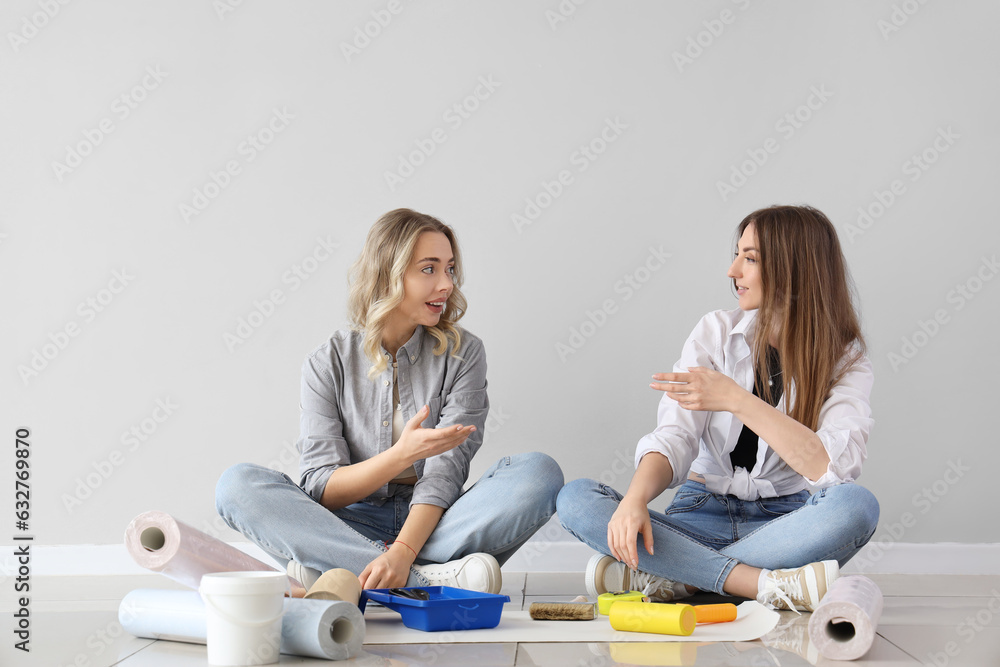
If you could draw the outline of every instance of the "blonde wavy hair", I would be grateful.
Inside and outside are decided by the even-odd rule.
[[[403,277],[411,261],[418,237],[424,232],[438,232],[444,234],[450,242],[454,258],[453,290],[437,325],[424,329],[438,341],[432,353],[439,355],[447,351],[450,340],[452,356],[456,356],[461,344],[461,330],[456,324],[465,314],[467,302],[460,288],[463,281],[462,259],[453,228],[430,216],[403,207],[384,214],[369,230],[362,252],[351,268],[349,276],[348,314],[351,328],[364,332],[364,352],[373,365],[367,374],[372,379],[387,369],[387,363],[381,352],[381,342],[388,318],[404,299]]]

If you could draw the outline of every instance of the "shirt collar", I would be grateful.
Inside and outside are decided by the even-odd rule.
[[[735,346],[731,348],[735,353],[736,363],[740,362],[750,357],[753,337],[755,330],[757,309],[750,311],[740,311],[739,319],[730,331],[730,345]],[[742,345],[731,337],[739,335],[743,337]]]
[[[740,318],[730,331],[729,336],[739,335],[743,335],[748,345],[752,339],[755,329],[757,309],[749,311],[740,311]]]
[[[421,353],[425,334],[423,325],[417,325],[411,337],[398,350],[404,351],[411,364],[416,363]],[[397,359],[399,356],[399,351],[397,351]]]

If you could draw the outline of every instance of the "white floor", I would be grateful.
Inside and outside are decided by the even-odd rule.
[[[368,665],[425,665],[475,667],[542,665],[585,667],[609,667],[613,665],[805,665],[814,664],[975,666],[988,667],[1000,664],[1000,576],[963,575],[868,575],[878,583],[886,598],[876,643],[866,657],[849,664],[818,659],[805,631],[809,616],[783,612],[780,626],[762,641],[712,644],[650,643],[615,644],[601,643],[540,643],[365,645],[365,653],[347,664]],[[13,650],[12,618],[13,602],[8,594],[2,600],[3,627],[0,665],[63,667],[149,667],[160,666],[183,667],[207,664],[205,646],[135,638],[125,633],[117,622],[118,603],[125,594],[134,588],[180,588],[159,575],[37,577],[33,579],[31,610],[31,654]],[[583,574],[504,573],[504,593],[511,596],[510,608],[525,609],[535,600],[567,600],[581,592]],[[281,655],[280,664],[330,664],[324,661]]]

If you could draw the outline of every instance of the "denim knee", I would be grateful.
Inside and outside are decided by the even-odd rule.
[[[568,483],[560,490],[556,499],[556,510],[563,528],[570,530],[578,513],[588,514],[593,498],[593,494],[598,491],[599,483],[593,479],[581,478]]]
[[[854,483],[847,483],[826,488],[820,492],[823,496],[822,502],[833,502],[838,510],[837,514],[841,517],[846,526],[855,536],[856,546],[863,546],[870,538],[877,528],[880,511],[879,504],[873,493],[866,488]]]
[[[550,489],[554,489],[553,496],[562,488],[564,481],[562,470],[558,463],[549,455],[539,452],[529,452],[511,456],[512,464],[516,462],[527,469],[538,479],[539,483]]]
[[[546,506],[549,517],[555,511],[556,496],[563,485],[564,480],[562,470],[556,461],[549,455],[539,452],[530,452],[510,456],[510,466],[520,468],[519,473],[533,498],[538,504]]]
[[[248,463],[240,463],[232,466],[223,472],[217,483],[215,496],[216,504],[216,509],[220,516],[228,520],[227,514],[237,507],[251,492],[249,488],[262,481],[268,472],[275,472],[256,464]]]

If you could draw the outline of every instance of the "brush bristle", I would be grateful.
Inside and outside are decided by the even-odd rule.
[[[535,620],[591,620],[595,618],[596,612],[594,603],[563,603],[535,602],[530,605],[529,610],[530,617]]]

